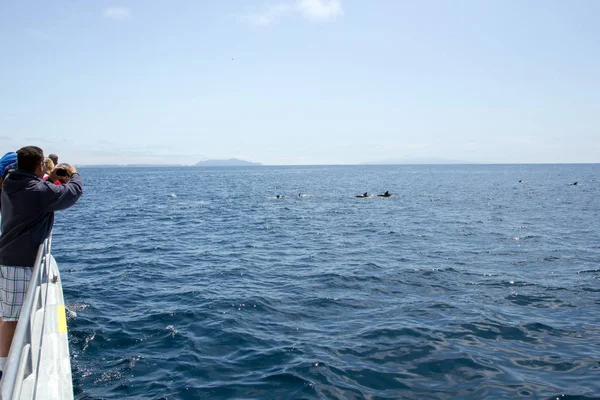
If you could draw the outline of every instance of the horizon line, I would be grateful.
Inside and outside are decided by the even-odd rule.
[[[154,167],[182,167],[205,168],[241,168],[280,167],[307,166],[402,166],[400,165],[413,166],[440,165],[532,165],[591,165],[600,164],[600,162],[435,162],[431,163],[423,162],[410,163],[412,162],[394,163],[368,163],[346,164],[267,164],[257,163],[260,165],[205,165],[183,164],[161,164],[141,163],[119,164],[74,164],[78,168],[95,167],[133,167],[137,168]]]

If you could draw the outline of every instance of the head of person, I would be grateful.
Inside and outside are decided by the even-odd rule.
[[[49,175],[51,172],[55,167],[55,165],[52,159],[48,157],[44,159],[45,171],[44,171],[46,175]]]
[[[17,160],[17,156],[16,152],[8,152],[1,158],[0,159],[0,186],[5,176],[5,169],[7,172],[9,168],[16,164]]]
[[[18,169],[35,175],[41,178],[44,176],[45,168],[43,149],[35,146],[27,146],[22,148],[17,151],[17,159]]]
[[[52,177],[59,181],[63,184],[66,184],[71,178],[71,174],[69,170],[70,165],[66,163],[62,163],[58,165],[57,165],[53,172],[50,177]]]
[[[55,154],[53,153],[48,156],[48,158],[49,158],[53,161],[54,165],[58,165],[58,156]]]
[[[14,163],[16,163],[17,159],[17,155],[16,152],[8,152],[1,157],[3,158],[0,158],[0,173],[2,173],[6,167]]]

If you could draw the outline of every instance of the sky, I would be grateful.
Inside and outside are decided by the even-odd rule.
[[[74,164],[193,164],[200,160],[238,158],[270,165],[348,164],[453,160],[480,163],[600,163],[600,1],[592,0],[451,0],[228,0],[44,1],[0,1],[0,152],[13,151],[25,145],[36,145]]]

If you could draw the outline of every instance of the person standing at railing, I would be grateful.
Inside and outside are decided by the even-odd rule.
[[[0,238],[0,373],[3,369],[8,355],[24,298],[28,288],[39,245],[50,235],[54,221],[54,212],[66,209],[74,205],[83,193],[83,183],[75,167],[71,166],[66,167],[70,178],[65,184],[58,185],[42,180],[45,170],[43,150],[38,147],[26,146],[17,151],[17,169],[10,172],[4,179],[1,196],[2,204],[1,217],[2,232]]]

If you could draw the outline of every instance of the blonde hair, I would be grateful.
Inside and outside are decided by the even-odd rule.
[[[54,169],[54,163],[50,158],[46,157],[44,160],[45,166],[45,173],[49,175]]]

